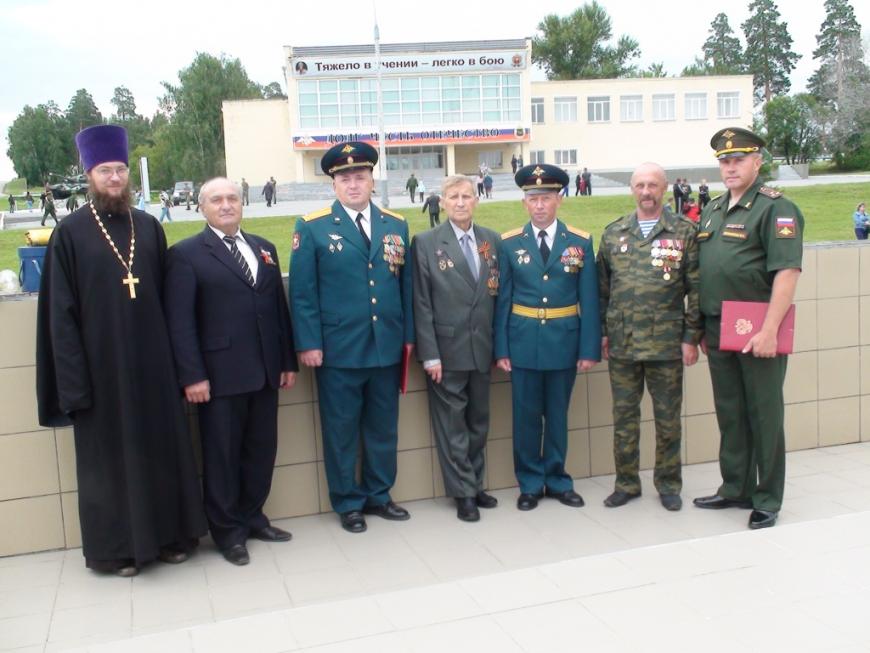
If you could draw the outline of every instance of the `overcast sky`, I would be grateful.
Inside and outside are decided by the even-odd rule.
[[[535,35],[537,25],[546,14],[566,15],[582,4],[579,0],[498,1],[434,0],[418,3],[411,0],[340,0],[334,3],[251,0],[233,3],[231,11],[220,10],[213,0],[150,0],[143,2],[92,0],[4,0],[0,34],[0,58],[4,67],[3,92],[0,96],[0,181],[16,176],[6,155],[8,128],[25,105],[35,105],[53,100],[64,110],[77,89],[87,88],[106,117],[114,111],[110,101],[115,87],[125,85],[134,93],[139,112],[151,116],[162,93],[161,81],[177,81],[177,71],[190,64],[196,52],[223,53],[240,59],[252,79],[260,84],[282,80],[283,47],[372,43],[376,8],[382,43],[519,38]],[[614,36],[631,35],[641,44],[640,66],[662,61],[669,75],[677,74],[698,55],[716,13],[726,11],[733,29],[742,37],[741,23],[747,18],[749,0],[727,3],[711,0],[659,0],[648,4],[629,0],[599,0],[612,18]],[[794,41],[793,50],[802,56],[792,74],[792,91],[801,91],[818,64],[812,58],[816,35],[825,16],[822,0],[779,0],[778,6]],[[865,34],[870,22],[870,2],[851,1]]]

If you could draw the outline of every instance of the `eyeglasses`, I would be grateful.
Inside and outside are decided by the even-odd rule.
[[[116,173],[120,178],[129,174],[129,167],[121,165],[123,166],[99,166],[93,169],[94,173],[99,176],[108,178],[114,176]]]

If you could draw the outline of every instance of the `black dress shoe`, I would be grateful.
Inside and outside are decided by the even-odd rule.
[[[456,498],[457,510],[457,515],[458,519],[468,522],[476,522],[480,520],[480,513],[477,506],[476,499],[472,497],[468,498],[460,497],[462,498]]]
[[[222,551],[224,558],[229,562],[235,565],[240,566],[246,565],[251,561],[246,547],[242,544],[238,544],[232,546],[227,549]]]
[[[562,492],[556,492],[547,488],[545,493],[547,497],[554,498],[564,505],[572,507],[580,507],[584,506],[584,501],[581,496],[572,489]]]
[[[353,533],[361,533],[367,531],[367,527],[363,513],[357,510],[345,512],[340,514],[340,519],[342,528],[347,531]]]
[[[748,525],[750,529],[757,529],[771,527],[775,525],[778,517],[778,512],[755,509],[751,512]]]
[[[680,511],[683,505],[681,497],[677,494],[660,494],[660,500],[662,505],[666,510],[673,511]]]
[[[185,551],[181,551],[168,548],[165,548],[160,550],[158,558],[161,561],[168,564],[178,564],[184,562],[189,558],[189,554]]]
[[[289,541],[292,537],[291,533],[279,528],[270,525],[262,529],[254,530],[250,531],[250,537],[263,541],[270,542],[282,542]]]
[[[738,508],[751,509],[752,505],[751,500],[747,499],[733,499],[720,496],[718,494],[710,496],[695,498],[692,503],[697,507],[705,509],[721,509],[734,507]]]
[[[115,575],[122,577],[133,577],[139,574],[139,568],[131,564],[118,567],[114,570]]]
[[[542,493],[530,494],[532,493],[521,493],[518,498],[517,503],[517,508],[522,511],[528,511],[534,509],[538,506],[539,499],[542,497]]]
[[[475,498],[477,507],[487,509],[495,508],[498,504],[498,500],[494,497],[490,495],[483,491],[477,493]]]
[[[404,521],[410,519],[410,515],[407,510],[396,504],[392,500],[382,505],[366,505],[362,511],[366,514],[371,514],[376,515],[388,520],[399,521]]]
[[[619,507],[623,506],[631,500],[637,498],[642,494],[638,493],[629,493],[622,490],[617,489],[606,498],[605,498],[603,502],[606,507]]]

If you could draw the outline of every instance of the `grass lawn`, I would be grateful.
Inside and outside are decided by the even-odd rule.
[[[23,196],[27,189],[26,180],[22,178],[17,178],[6,183],[2,192],[6,198],[10,194],[17,196]]]
[[[787,194],[801,209],[806,219],[805,242],[840,240],[852,240],[854,236],[851,217],[858,202],[870,200],[870,183],[857,184],[833,184],[788,189]],[[616,196],[569,197],[563,202],[560,219],[593,233],[596,246],[604,227],[616,218],[629,212],[635,207],[631,195]],[[286,271],[296,216],[257,218],[243,223],[243,227],[275,243],[279,252],[282,268]],[[476,222],[500,232],[520,226],[528,219],[520,201],[483,202],[476,212]],[[0,233],[0,269],[18,269],[17,247],[24,244],[24,230],[7,230]],[[170,244],[199,232],[204,227],[204,222],[176,222],[164,225]],[[422,214],[418,208],[412,207],[400,210],[408,221],[412,235],[428,228],[428,214]],[[442,220],[447,219],[442,212]]]

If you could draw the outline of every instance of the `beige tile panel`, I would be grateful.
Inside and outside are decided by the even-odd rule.
[[[861,345],[870,345],[870,296],[861,296],[859,299],[859,318],[860,322],[859,327],[859,336]]]
[[[78,496],[77,492],[66,492],[60,495],[63,515],[63,526],[66,548],[71,548],[80,547],[82,543],[78,504]]]
[[[35,367],[19,367],[13,368],[0,369],[0,396],[2,403],[0,426],[0,435],[36,431],[42,428],[38,423],[35,387]]]
[[[489,441],[487,445],[488,478],[490,489],[498,489],[514,487],[518,484],[514,473],[512,439],[498,439]]]
[[[590,453],[589,430],[584,428],[572,430],[568,431],[568,443],[566,465],[566,469],[570,476],[574,478],[585,478],[590,476]]]
[[[316,453],[316,458],[319,462],[323,460],[323,452],[322,433],[319,402],[314,402],[312,406],[314,421],[314,429]]]
[[[785,415],[784,426],[787,451],[802,449],[814,448],[818,446],[819,431],[818,424],[818,403],[814,401],[809,403],[790,404],[785,406]]]
[[[279,406],[278,415],[278,448],[276,460],[276,465],[287,465],[299,463],[313,462],[316,458],[315,436],[314,429],[314,403],[301,403],[289,405]]]
[[[490,395],[490,431],[489,435],[490,439],[509,438],[512,436],[512,399],[511,397],[512,387],[510,383],[498,383],[491,386]]]
[[[433,497],[434,491],[432,457],[434,453],[430,448],[398,452],[398,471],[396,483],[391,492],[391,496],[394,501],[400,502]]]
[[[859,248],[854,247],[817,248],[818,276],[818,298],[853,297],[859,295]]]
[[[854,298],[842,298],[817,300],[817,314],[819,338],[818,345],[820,349],[830,349],[855,346],[859,344],[859,302]]]
[[[615,466],[613,454],[613,430],[612,426],[591,428],[589,432],[590,448],[590,476],[598,476],[612,474],[615,472]]]
[[[685,392],[683,404],[683,410],[686,415],[693,415],[709,413],[715,411],[708,361],[704,356],[694,365],[684,369],[684,386]]]
[[[686,417],[685,428],[683,436],[686,443],[686,453],[685,460],[687,464],[691,464],[714,461],[718,460],[720,439],[718,424],[715,414],[704,414]]]
[[[795,314],[794,351],[797,352],[815,350],[818,348],[818,320],[817,311],[818,303],[814,300],[810,300],[795,303]]]
[[[12,500],[0,502],[0,522],[3,526],[0,530],[0,556],[12,555],[60,548],[64,546],[60,499],[58,494],[46,496]]]
[[[829,446],[859,441],[859,434],[860,400],[858,396],[849,398],[833,399],[818,402],[819,422],[819,446]]]
[[[270,495],[263,510],[270,519],[279,519],[311,514],[319,512],[320,508],[318,500],[317,467],[316,463],[305,463],[278,467],[274,470]]]
[[[409,366],[408,377],[407,391],[410,392],[425,390],[427,386],[425,372],[423,371],[422,364],[412,358]]]
[[[433,442],[431,433],[427,391],[410,392],[401,397],[399,410],[398,433],[398,444],[399,450],[417,449],[432,446]]]
[[[612,408],[612,398],[609,377],[609,373],[595,372],[587,375],[589,416],[589,424],[591,428],[610,425],[613,423]]]
[[[20,301],[0,301],[0,322],[3,326],[3,334],[15,334],[15,337],[5,337],[0,340],[0,368],[30,366],[35,365],[36,304],[36,300],[24,300]]]
[[[870,346],[863,346],[859,348],[860,354],[859,353],[860,360],[859,364],[860,370],[860,392],[862,395],[866,394],[870,394]]]
[[[870,243],[865,243],[860,246],[858,246],[860,271],[859,291],[861,295],[870,295]]]
[[[810,351],[794,354],[788,357],[786,376],[784,387],[784,397],[786,403],[796,403],[816,400],[818,396],[818,388],[819,366],[818,362],[819,352]]]
[[[332,509],[329,498],[329,491],[325,471],[325,467],[323,461],[317,461],[317,485],[319,496],[319,506],[320,512],[330,512]]]
[[[870,402],[870,397],[862,397],[860,408],[860,426],[861,430],[860,435],[861,442],[870,441],[870,405],[867,404]]]
[[[819,350],[818,355],[818,391],[819,399],[826,399],[858,395],[860,391],[860,347],[852,347],[847,349]],[[812,378],[807,378],[805,382],[810,383]]]
[[[292,389],[279,391],[279,405],[286,405],[298,403],[310,402],[314,400],[313,388],[314,382],[314,374],[311,369],[300,364],[300,369],[297,375],[296,383]]]
[[[579,429],[588,427],[588,374],[578,374],[575,383],[572,393],[568,409],[568,429]]]
[[[0,501],[57,493],[59,488],[57,458],[53,432],[49,430],[0,436]]]
[[[818,297],[817,289],[818,281],[818,269],[817,248],[805,248],[802,257],[802,270],[795,293],[795,301],[800,301],[814,299]]]
[[[58,472],[61,492],[71,492],[77,490],[77,478],[75,448],[74,436],[72,428],[55,429],[54,433],[57,451],[58,463]]]

